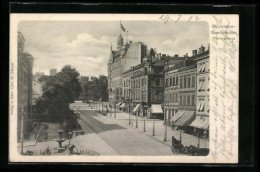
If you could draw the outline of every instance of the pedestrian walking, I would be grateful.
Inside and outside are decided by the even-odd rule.
[[[50,146],[48,146],[45,151],[46,154],[50,156],[51,152],[50,148],[48,147]]]

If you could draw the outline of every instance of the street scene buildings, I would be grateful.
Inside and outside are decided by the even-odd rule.
[[[209,95],[210,89],[209,85],[210,81],[210,53],[209,44],[204,42],[184,49],[193,53],[175,54],[182,51],[182,46],[177,45],[183,38],[176,38],[174,45],[166,41],[165,47],[170,47],[167,52],[158,44],[153,44],[157,39],[148,38],[152,40],[147,44],[145,38],[130,36],[124,25],[120,22],[119,32],[111,31],[115,36],[107,38],[103,36],[98,39],[88,33],[79,33],[75,40],[68,41],[63,52],[61,47],[50,49],[53,53],[48,55],[54,59],[68,56],[68,60],[61,60],[46,67],[44,72],[35,72],[33,60],[36,59],[38,70],[41,66],[40,58],[24,52],[26,42],[22,32],[18,31],[18,120],[17,133],[18,151],[24,155],[52,155],[56,154],[69,155],[152,155],[156,156],[165,155],[172,155],[203,156],[208,155],[210,99]],[[25,28],[30,28],[31,24],[26,23],[21,28],[30,38],[28,44],[32,46],[30,34]],[[35,52],[39,56],[44,56],[46,52]],[[191,43],[201,41],[189,38]],[[104,60],[99,56],[105,50]],[[72,54],[83,61],[74,60]],[[48,29],[53,31],[53,22]],[[85,49],[93,45],[86,54]],[[64,40],[71,39],[65,34]],[[133,21],[126,26],[135,25]],[[63,40],[62,35],[58,34],[59,39]],[[62,23],[69,28],[70,24]],[[96,65],[95,71],[91,68]],[[112,42],[117,42],[114,47]],[[95,48],[101,48],[97,52]],[[91,55],[91,49],[95,49]],[[172,55],[167,53],[176,52]],[[200,31],[202,35],[207,34]],[[137,33],[137,28],[133,27]],[[68,31],[64,33],[70,33],[70,29]],[[34,47],[33,51],[39,47]]]
[[[111,48],[111,56],[108,64],[109,78],[109,102],[111,107],[115,107],[121,110],[121,109],[138,116],[152,118],[164,119],[164,123],[168,125],[177,126],[186,130],[190,133],[197,128],[201,129],[208,130],[209,92],[209,50],[205,51],[205,47],[202,44],[198,51],[194,49],[192,56],[184,55],[182,58],[177,55],[172,57],[164,54],[158,53],[153,49],[147,50],[143,43],[140,43],[138,61],[134,61],[128,60],[128,56],[113,56],[114,51]],[[118,50],[123,47],[124,51],[129,50],[124,47],[131,47],[132,42],[123,44],[123,39],[120,33],[118,38],[117,47]],[[120,61],[127,62],[129,63],[120,66]],[[135,63],[139,61],[139,65]],[[207,110],[205,114],[205,106]],[[193,125],[189,125],[194,121]],[[125,73],[121,71],[126,70]]]

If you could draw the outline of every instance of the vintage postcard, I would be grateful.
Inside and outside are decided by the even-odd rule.
[[[10,68],[9,113],[9,162],[102,162],[165,163],[238,163],[238,128],[239,44],[239,15],[191,14],[40,14],[20,14],[10,13]]]

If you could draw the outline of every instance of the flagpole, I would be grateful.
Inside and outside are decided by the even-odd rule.
[[[119,26],[120,30],[120,35],[121,33],[121,19],[120,22],[120,28]]]

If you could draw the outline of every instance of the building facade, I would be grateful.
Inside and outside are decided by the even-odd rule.
[[[135,66],[141,63],[146,51],[146,45],[140,42],[131,42],[124,44],[123,38],[120,33],[117,42],[117,46],[116,50],[113,50],[112,47],[108,64],[108,80],[109,100],[109,104],[113,105],[117,103],[116,102],[120,101],[123,94],[123,72],[127,71],[128,70],[133,66]]]
[[[177,55],[173,58],[168,59],[165,63],[165,87],[164,94],[165,94],[164,99],[165,119],[164,119],[168,124],[172,123],[170,121],[173,116],[178,112],[179,108],[179,70],[183,65],[184,57],[178,57]]]
[[[120,34],[118,39],[116,52],[111,49],[111,53],[108,65],[109,100],[111,104],[117,104],[119,108],[139,116],[153,117],[153,114],[159,114],[164,119],[166,124],[176,126],[181,129],[185,129],[192,130],[192,127],[198,128],[208,128],[209,104],[210,99],[209,98],[209,50],[205,51],[205,47],[200,47],[197,54],[197,50],[193,50],[192,56],[184,55],[182,58],[177,55],[173,57],[163,54],[157,53],[155,49],[145,50],[148,48],[141,43],[140,46],[131,49],[131,46],[140,43],[123,44],[123,39]],[[199,125],[206,125],[202,127],[199,127]]]
[[[176,111],[177,107],[170,115],[171,119],[169,121],[173,126],[177,126],[179,128],[186,130],[189,125],[193,122],[195,118],[196,104],[196,62],[195,62],[193,57],[189,57],[186,55],[183,62],[181,67],[176,70],[174,70],[178,72],[174,75],[178,77],[178,91],[176,91],[177,95],[178,95],[177,102],[174,106],[178,105],[178,111]],[[176,83],[176,79],[175,77],[175,81]],[[174,99],[173,96],[172,99]],[[170,98],[171,100],[171,95]]]
[[[209,95],[210,89],[210,65],[209,67],[210,62],[210,58],[209,49],[205,51],[205,47],[201,46],[198,53],[197,54],[197,50],[193,50],[193,55],[196,61],[197,65],[197,90],[196,88],[197,94],[196,99],[197,103],[196,108],[196,117],[195,121],[190,125],[194,127],[195,128],[204,130],[208,130],[209,126],[209,121],[210,103],[210,99]]]
[[[33,58],[30,54],[24,52],[25,40],[21,32],[18,32],[18,79],[17,77],[18,81],[17,80],[18,86],[18,103],[17,128],[17,134],[18,142],[21,138],[21,128],[22,118],[23,120],[23,124],[24,138],[28,137],[32,128],[32,119],[31,121],[32,113],[33,93],[32,84],[33,74],[32,76]],[[23,119],[22,116],[22,110],[23,112]]]
[[[123,78],[124,82],[123,89],[123,100],[127,100],[129,107],[130,111],[136,115],[141,116],[146,116],[151,117],[148,113],[148,109],[154,105],[158,105],[161,113],[160,115],[163,119],[163,114],[161,106],[163,101],[164,74],[163,69],[164,71],[164,60],[156,58],[157,56],[154,49],[150,49],[139,65],[133,66],[127,71],[123,72]]]

